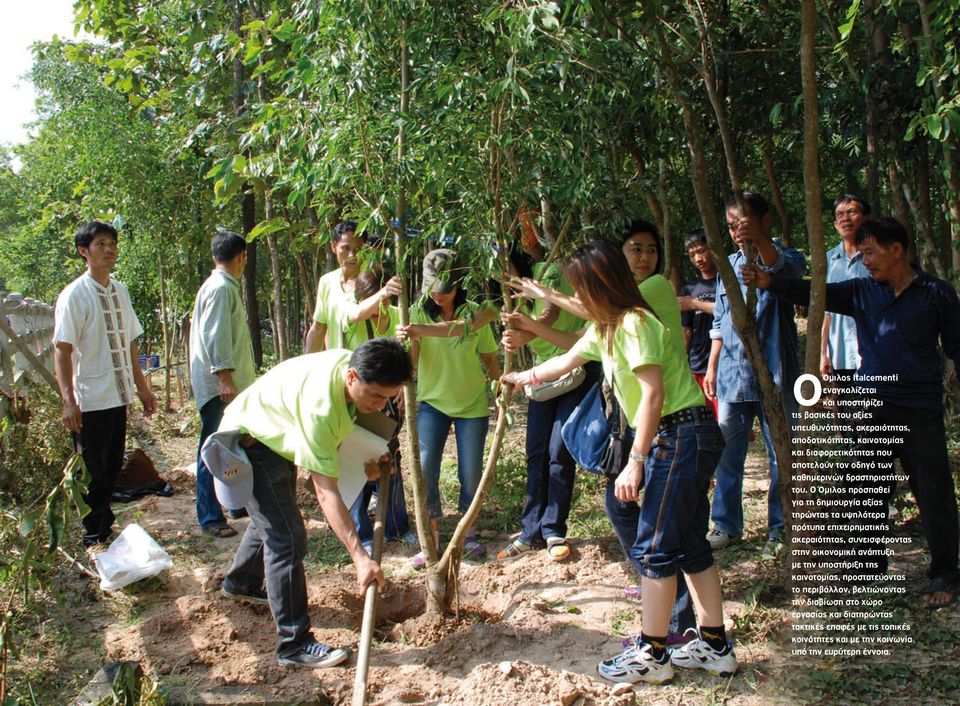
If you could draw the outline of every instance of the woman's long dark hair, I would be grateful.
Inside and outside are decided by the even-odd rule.
[[[464,277],[461,275],[452,279],[450,284],[456,285],[457,289],[452,304],[453,311],[456,312],[467,300],[467,293],[462,285]],[[422,296],[423,305],[424,310],[431,319],[438,320],[442,318],[440,307],[432,300],[428,294]]]
[[[564,273],[576,292],[579,299],[607,343],[608,352],[612,351],[614,332],[629,311],[648,312],[656,318],[656,314],[638,290],[636,281],[619,244],[605,240],[594,240],[581,247],[569,258],[564,267]]]

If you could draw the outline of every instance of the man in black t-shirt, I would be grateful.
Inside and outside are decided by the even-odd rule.
[[[682,287],[678,299],[681,311],[681,318],[691,371],[698,384],[703,388],[703,380],[706,373],[712,343],[708,333],[712,325],[717,279],[717,268],[703,231],[697,229],[686,239],[685,246],[691,262],[699,272],[699,276]],[[706,396],[707,401],[713,408],[716,415],[716,399]]]

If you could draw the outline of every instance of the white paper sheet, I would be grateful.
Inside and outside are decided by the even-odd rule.
[[[367,481],[364,466],[367,461],[376,460],[388,453],[388,441],[362,427],[356,426],[351,434],[344,439],[338,451],[338,460],[340,472],[338,487],[342,498],[348,509],[352,506]]]

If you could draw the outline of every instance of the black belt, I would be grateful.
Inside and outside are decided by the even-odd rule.
[[[715,421],[714,415],[711,409],[705,406],[698,406],[686,408],[665,416],[661,417],[658,433],[673,427],[685,424],[711,422]]]

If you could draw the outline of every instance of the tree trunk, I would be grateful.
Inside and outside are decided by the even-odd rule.
[[[275,231],[267,234],[267,242],[271,264],[273,302],[272,300],[274,337],[276,352],[281,362],[289,358],[286,319],[286,310],[284,304],[282,288],[282,269],[278,242]],[[268,221],[273,218],[272,197],[267,191],[263,193],[264,208],[264,219]]]
[[[904,198],[909,206],[913,219],[916,224],[916,250],[923,268],[927,271],[933,271],[937,277],[946,278],[946,273],[939,250],[932,236],[929,221],[923,216],[921,204],[913,193],[907,179],[901,178],[901,185]]]
[[[800,56],[804,110],[803,163],[803,175],[805,202],[805,219],[811,256],[811,294],[808,312],[807,334],[804,370],[816,376],[819,371],[821,344],[821,333],[824,310],[826,275],[826,267],[819,166],[819,112],[816,67],[815,44],[817,28],[817,15],[815,0],[801,0],[801,37]],[[790,498],[784,497],[784,508],[788,506]]]
[[[763,136],[762,148],[763,160],[772,199],[780,221],[783,245],[790,248],[792,244],[790,216],[785,207],[776,172],[774,160],[774,143],[771,129],[767,129]]]
[[[410,465],[409,474],[414,492],[415,522],[421,548],[427,561],[426,580],[426,612],[433,614],[442,614],[446,597],[446,577],[437,571],[438,549],[430,524],[427,505],[426,488],[420,461],[419,438],[416,420],[417,416],[416,385],[411,381],[404,384],[404,398],[408,443],[407,456]],[[404,184],[401,180],[396,204],[394,236],[397,266],[402,282],[399,304],[400,326],[409,325],[409,285],[406,269],[404,226],[403,218],[406,212],[406,193]],[[401,81],[400,114],[408,114],[410,93],[409,82],[409,57],[406,39],[409,24],[404,21],[401,38]],[[398,166],[404,162],[406,147],[405,120],[399,124],[397,143],[397,156]]]
[[[756,332],[756,322],[741,293],[739,283],[727,258],[713,200],[713,192],[710,187],[709,170],[698,114],[687,98],[688,84],[679,75],[670,44],[663,36],[661,27],[657,26],[654,34],[662,63],[666,69],[673,98],[680,104],[691,162],[691,177],[698,208],[716,264],[727,293],[732,319],[740,337],[748,360],[754,372],[759,387],[762,408],[769,424],[774,450],[780,473],[781,493],[792,486],[792,440],[784,409],[781,391],[774,383]],[[644,12],[653,18],[657,17],[651,0],[641,0]],[[791,506],[785,505],[784,510],[787,521],[788,536],[792,529],[789,522]],[[786,569],[788,577],[791,571],[789,554]]]
[[[296,253],[295,258],[299,280],[304,293],[306,317],[306,327],[308,327],[316,305],[316,283],[313,282],[310,276],[310,270],[307,264],[303,253]]]
[[[257,241],[248,242],[247,252],[247,259],[243,275],[242,286],[248,326],[251,336],[256,366],[261,367],[263,360],[263,355],[259,308],[256,289],[257,247]],[[255,196],[252,190],[246,187],[244,192],[242,204],[242,219],[244,235],[248,238],[250,233],[256,225],[255,208]]]
[[[166,274],[164,264],[163,249],[159,247],[158,252],[159,286],[160,292],[160,317],[164,358],[164,408],[166,412],[173,411],[170,400],[171,382],[170,374],[171,366],[171,344],[167,318],[168,317],[167,304]]]
[[[954,158],[951,142],[956,140],[952,131],[941,143],[947,186],[946,200],[950,214],[951,245],[951,260],[954,269],[960,269],[960,208],[960,172]],[[936,52],[930,18],[931,10],[928,0],[918,0],[924,41],[928,54],[928,59],[931,69],[931,80],[937,105],[943,104],[945,99],[941,82],[941,69]]]

